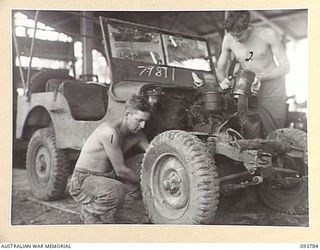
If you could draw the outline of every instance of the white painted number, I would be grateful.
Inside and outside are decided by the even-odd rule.
[[[141,65],[137,67],[140,71],[139,76],[141,76],[147,74],[148,76],[152,76],[153,75],[160,78],[168,78],[168,68],[166,67],[156,67],[156,68],[153,66],[145,66]],[[175,69],[172,69],[172,81],[174,81],[174,79]]]

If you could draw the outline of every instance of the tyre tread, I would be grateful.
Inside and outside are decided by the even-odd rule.
[[[292,200],[293,198],[287,195],[282,195],[281,193],[272,195],[268,192],[268,188],[262,184],[258,189],[258,194],[260,199],[270,208],[276,211],[289,214],[295,214],[294,204],[293,206],[292,203],[296,203],[299,201]],[[272,132],[268,135],[268,139],[274,139],[280,136],[284,136],[293,140],[298,143],[305,148],[305,157],[304,162],[307,166],[308,159],[307,152],[307,134],[303,131],[297,129],[287,128],[282,128],[284,129],[279,129]],[[292,194],[299,200],[305,198],[298,195],[304,196],[306,194],[296,194],[293,191]]]
[[[33,135],[30,141],[28,146],[26,163],[29,182],[30,182],[32,190],[35,196],[42,200],[54,200],[60,198],[64,191],[66,186],[67,180],[69,173],[69,161],[66,153],[62,150],[56,148],[56,141],[54,133],[52,128],[43,128],[36,131]],[[39,188],[33,179],[31,171],[33,166],[31,164],[32,158],[31,160],[33,147],[39,143],[47,142],[46,144],[53,158],[52,161],[52,167],[49,180],[45,188]]]
[[[193,193],[194,197],[193,199],[195,204],[193,214],[185,220],[184,224],[208,224],[212,222],[217,208],[219,197],[219,183],[217,179],[217,170],[213,159],[204,143],[196,136],[184,131],[178,130],[170,130],[160,134],[154,138],[145,153],[142,165],[143,167],[141,173],[141,184],[143,196],[147,210],[149,211],[149,216],[154,223],[153,215],[150,211],[152,211],[151,200],[151,189],[148,184],[148,180],[144,177],[149,166],[146,166],[146,159],[158,144],[169,144],[174,147],[180,149],[180,152],[184,152],[184,155],[192,168],[190,173],[194,178],[196,191]]]

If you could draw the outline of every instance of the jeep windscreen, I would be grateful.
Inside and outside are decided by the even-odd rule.
[[[179,67],[196,70],[200,70],[209,71],[211,70],[208,49],[206,42],[204,41],[177,36],[170,35],[164,34],[163,37],[165,53],[167,61],[167,66]]]
[[[148,63],[166,66],[184,68],[194,70],[211,71],[211,68],[207,43],[203,40],[187,37],[168,34],[158,32],[139,27],[122,24],[113,24],[108,24],[108,27],[111,50],[111,56],[115,58]]]

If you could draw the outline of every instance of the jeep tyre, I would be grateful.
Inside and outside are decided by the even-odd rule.
[[[69,73],[65,70],[53,69],[45,69],[38,72],[33,75],[32,76],[30,80],[30,85],[29,89],[30,93],[34,93],[45,92],[46,86],[47,81],[51,79],[71,79],[73,78],[67,74]]]
[[[30,184],[32,193],[41,200],[54,200],[60,198],[64,193],[69,173],[69,167],[67,155],[64,151],[56,148],[54,132],[52,128],[43,128],[36,131],[33,135],[29,143],[27,151],[26,167],[28,180]]]
[[[213,159],[204,143],[196,136],[184,131],[176,130],[171,130],[158,135],[153,139],[145,153],[142,166],[141,177],[141,184],[143,199],[147,211],[152,222],[156,224],[210,224],[213,220],[217,207],[219,199],[219,186],[217,170]]]
[[[270,179],[266,179],[263,184],[260,185],[258,189],[258,193],[262,201],[269,207],[280,212],[291,214],[297,213],[297,209],[307,209],[308,183],[307,179],[303,180],[300,182],[292,184],[292,183],[276,185],[272,184],[272,178]],[[308,173],[307,164],[307,134],[301,130],[288,128],[279,129],[272,132],[268,135],[267,139],[277,139],[281,138],[285,140],[289,140],[295,148],[296,147],[303,148],[305,152],[305,158],[303,159],[293,158],[285,154],[278,156],[283,158],[284,163],[283,167],[293,170],[297,170],[299,173],[298,175],[302,178],[307,177]],[[277,174],[275,177],[278,178],[290,177],[290,175]]]

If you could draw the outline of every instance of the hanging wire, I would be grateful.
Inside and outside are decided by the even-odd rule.
[[[227,128],[226,131],[227,135],[228,134],[231,132],[237,135],[240,139],[244,139],[244,137],[237,131],[233,129],[229,128]]]
[[[32,61],[33,57],[33,53],[35,40],[37,28],[38,22],[38,18],[39,10],[37,10],[35,16],[35,25],[34,32],[31,45],[30,54],[29,66],[28,68],[27,81],[26,86],[27,84],[27,94],[29,98],[29,91],[30,77]]]
[[[20,55],[20,53],[18,45],[17,38],[15,33],[15,29],[13,32],[13,36],[15,48],[19,63],[19,68],[20,76],[24,91],[26,90],[26,85],[23,73],[21,60]]]
[[[224,126],[234,117],[238,115],[238,112],[236,112],[230,116],[229,119],[228,119],[218,127],[217,132],[219,133]]]
[[[227,128],[226,131],[227,135],[232,137],[233,139],[233,144],[237,146],[238,150],[239,149],[241,148],[236,137],[237,136],[234,136],[230,135],[230,132],[234,133],[236,135],[241,139],[244,139],[244,137],[237,131],[233,129],[229,128]]]

